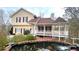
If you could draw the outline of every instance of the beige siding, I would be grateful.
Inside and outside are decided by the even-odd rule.
[[[34,18],[33,15],[23,10],[21,10],[21,11],[14,15],[11,20],[12,21],[12,25],[28,25],[30,24],[25,22],[24,24],[23,22],[19,23],[20,22],[16,23],[16,17],[28,17],[28,20],[30,20]]]
[[[19,22],[21,23],[17,22],[16,24],[16,17],[21,17],[23,20],[23,17],[28,17],[28,21],[34,18],[32,14],[23,10],[20,11],[14,15],[11,19],[13,27],[13,33],[16,34],[15,32],[15,28],[20,28],[30,30],[31,28],[30,24],[27,22]],[[21,21],[22,21],[22,20],[21,19]],[[23,32],[22,31],[22,33],[23,33]]]

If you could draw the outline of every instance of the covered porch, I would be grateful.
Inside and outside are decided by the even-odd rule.
[[[33,33],[36,37],[36,35],[42,36],[46,36],[57,37],[67,37],[68,36],[68,32],[67,27],[66,25],[34,25],[32,31],[33,29]]]
[[[36,29],[36,35],[48,36],[52,36],[52,25],[37,25],[37,29],[36,27],[37,31]]]

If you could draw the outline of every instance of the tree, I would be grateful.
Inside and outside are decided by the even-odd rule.
[[[8,44],[8,40],[6,34],[2,29],[0,32],[0,51],[5,49],[5,48]]]
[[[66,16],[73,18],[79,18],[79,7],[66,7],[65,10]]]
[[[8,43],[6,32],[6,29],[5,26],[6,28],[5,24],[3,14],[4,16],[4,12],[1,8],[0,10],[0,50],[3,50],[6,46]]]
[[[79,7],[66,7],[65,10],[65,15],[71,19],[68,19],[69,23],[69,37],[72,38],[70,37],[75,38],[73,37],[78,38],[79,36]]]

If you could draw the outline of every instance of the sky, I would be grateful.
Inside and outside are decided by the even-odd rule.
[[[77,7],[79,7],[79,0],[0,0],[0,9],[3,9],[5,12],[5,18],[6,20],[5,21],[9,19],[8,17],[11,16],[9,15],[16,11],[20,8],[22,7],[27,10],[38,16],[39,16],[39,14],[40,12],[44,14],[44,17],[50,17],[51,13],[52,13],[56,14],[54,15],[57,19],[57,17],[62,17],[62,16],[64,13],[64,7],[74,7],[72,6]]]
[[[5,11],[6,14],[8,11],[9,14],[13,14],[12,13],[17,11],[18,9],[23,8],[29,11],[38,16],[39,16],[40,13],[43,13],[45,17],[50,17],[51,13],[54,13],[55,15],[55,17],[62,17],[62,16],[64,13],[64,7],[60,8],[62,7],[3,7],[5,8],[1,8]]]
[[[10,15],[14,13],[21,8],[23,8],[28,11],[36,15],[36,16],[40,16],[40,13],[44,15],[42,16],[47,18],[50,17],[52,13],[54,13],[54,17],[57,18],[58,17],[62,17],[62,16],[64,13],[64,7],[60,8],[61,7],[3,7],[1,8],[0,9],[2,9],[3,10],[5,15],[4,16],[5,18],[3,19],[6,19],[5,22],[8,20]]]

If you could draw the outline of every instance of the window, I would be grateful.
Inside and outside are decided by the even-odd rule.
[[[25,28],[23,30],[25,33]]]
[[[63,31],[64,31],[65,27],[60,27],[60,30]]]
[[[15,28],[15,33],[21,33],[21,29],[19,28]]]
[[[44,29],[44,27],[42,26],[38,26],[38,31],[43,31]]]
[[[28,22],[28,17],[23,17],[23,22]]]
[[[25,19],[24,18],[23,16],[23,23]]]
[[[21,17],[19,17],[19,22],[21,22]]]
[[[21,34],[22,32],[22,27],[21,29]]]
[[[28,17],[26,17],[26,22],[28,22]]]
[[[59,27],[57,26],[55,26],[54,30],[57,31],[59,30]]]
[[[50,26],[46,26],[45,29],[47,31],[51,31],[52,29],[52,27]]]
[[[16,17],[16,24],[18,21],[18,17]]]
[[[16,23],[19,22],[21,22],[21,17],[16,17]]]
[[[55,31],[59,31],[59,26],[55,26],[55,30],[54,28]],[[65,27],[61,26],[60,27],[60,31],[64,31]]]

